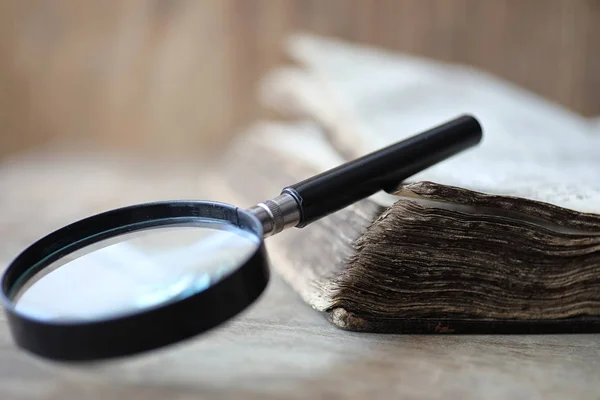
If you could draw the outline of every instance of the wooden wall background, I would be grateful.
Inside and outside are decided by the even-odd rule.
[[[600,0],[247,0],[95,1],[61,0],[51,1],[5,0],[0,3],[0,157],[58,139],[78,139],[117,149],[175,154],[204,155],[223,145],[242,126],[258,115],[259,111],[253,96],[257,79],[270,68],[283,61],[282,40],[287,34],[300,30],[324,34],[449,61],[472,64],[511,80],[586,115],[600,114]]]

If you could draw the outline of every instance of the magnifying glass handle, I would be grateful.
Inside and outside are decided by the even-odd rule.
[[[263,223],[265,230],[265,236],[269,236],[291,226],[302,228],[312,222],[379,191],[392,189],[407,178],[479,143],[482,137],[482,127],[473,116],[465,115],[412,137],[389,146],[292,185],[285,187],[277,198],[258,204],[250,209]]]

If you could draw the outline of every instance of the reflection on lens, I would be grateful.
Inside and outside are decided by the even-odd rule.
[[[163,227],[134,232],[111,238],[70,254],[50,265],[29,280],[15,297],[17,311],[35,318],[47,320],[83,321],[114,317],[154,306],[204,290],[238,267],[256,250],[260,243],[259,237],[228,224],[211,224],[189,226]]]

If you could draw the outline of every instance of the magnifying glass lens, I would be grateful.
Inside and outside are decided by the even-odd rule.
[[[261,241],[256,235],[228,223],[195,221],[193,225],[160,227],[127,233],[98,242],[70,254],[50,264],[29,279],[13,297],[17,311],[40,320],[65,321],[71,322],[88,321],[122,316],[144,310],[203,291],[237,268],[255,252]]]

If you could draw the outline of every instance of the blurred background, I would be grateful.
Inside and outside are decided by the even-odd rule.
[[[600,0],[240,0],[90,1],[68,0],[44,1],[4,0],[0,4],[0,159],[55,143],[82,143],[106,150],[173,157],[202,157],[218,153],[239,130],[262,113],[255,100],[256,83],[266,71],[285,61],[283,46],[286,35],[300,31],[322,34],[357,42],[478,67],[511,81],[586,116],[600,115]]]

